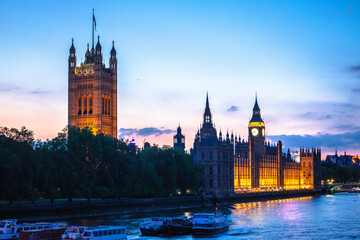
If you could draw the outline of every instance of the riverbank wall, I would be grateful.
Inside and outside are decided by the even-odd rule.
[[[75,217],[83,217],[142,213],[174,210],[205,207],[220,205],[224,205],[237,202],[238,203],[245,202],[264,201],[278,199],[320,195],[322,191],[304,190],[294,190],[292,191],[253,192],[240,193],[227,196],[215,195],[191,196],[156,198],[133,199],[130,198],[82,201],[29,204],[0,205],[0,219],[11,218],[16,218],[30,221],[51,220],[61,219]]]

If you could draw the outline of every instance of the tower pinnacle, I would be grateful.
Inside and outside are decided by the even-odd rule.
[[[212,121],[211,117],[212,118],[210,109],[209,104],[208,94],[207,92],[206,99],[206,105],[204,113],[204,119],[203,124],[208,124],[212,125]]]

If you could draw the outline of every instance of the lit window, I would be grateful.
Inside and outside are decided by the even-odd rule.
[[[106,113],[105,112],[105,100],[103,96],[102,98],[102,114]]]
[[[108,100],[108,115],[110,115],[111,104],[110,97]]]
[[[75,65],[74,62],[71,62],[70,65],[72,67],[76,66]]]

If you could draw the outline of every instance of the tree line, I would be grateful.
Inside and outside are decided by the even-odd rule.
[[[333,181],[337,183],[356,182],[360,182],[360,167],[344,167],[328,162],[322,162],[321,172],[322,176],[323,181],[331,180],[335,180]]]
[[[179,190],[182,194],[199,192],[203,183],[203,171],[201,166],[193,161],[191,156],[182,151],[175,149],[162,149],[156,146],[139,151],[136,147],[121,140],[101,134],[93,135],[91,129],[85,128],[81,130],[72,127],[63,129],[55,138],[45,141],[35,141],[33,132],[23,127],[19,130],[15,128],[0,127],[0,200],[5,200],[11,202],[19,200],[29,200],[33,202],[39,198],[47,198],[52,200],[56,198],[68,198],[70,202],[72,198],[107,198],[168,196],[175,195]]]

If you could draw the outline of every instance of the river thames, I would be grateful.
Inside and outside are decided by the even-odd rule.
[[[360,239],[360,194],[348,193],[341,193],[343,194],[323,195],[319,197],[305,197],[288,199],[243,203],[239,203],[217,206],[218,210],[227,215],[230,221],[230,227],[228,232],[212,236],[201,237],[197,237],[190,235],[186,236],[166,237],[140,237],[139,224],[150,222],[151,217],[156,216],[171,217],[187,215],[192,213],[201,212],[210,212],[215,210],[215,208],[200,208],[183,211],[179,210],[156,213],[124,215],[118,215],[103,217],[96,217],[72,219],[65,220],[68,224],[85,225],[126,225],[128,233],[128,239],[222,239],[325,239],[329,240],[334,239]]]

